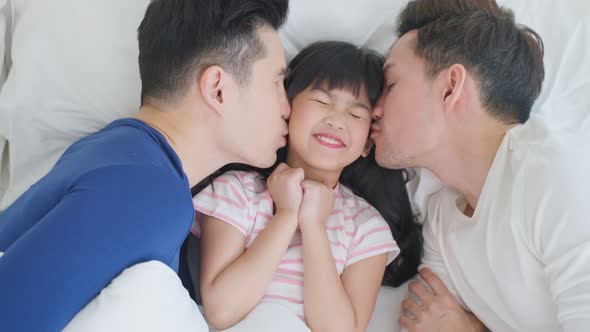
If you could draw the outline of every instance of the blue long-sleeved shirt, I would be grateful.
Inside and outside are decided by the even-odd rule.
[[[122,119],[114,122],[101,131],[80,140],[67,149],[50,172],[35,184],[12,205],[0,215],[0,251],[6,252],[0,259],[0,331],[59,331],[114,278],[126,268],[143,261],[160,260],[176,270],[178,266],[178,252],[192,225],[194,213],[189,185],[178,157],[161,134],[141,121],[134,119]]]

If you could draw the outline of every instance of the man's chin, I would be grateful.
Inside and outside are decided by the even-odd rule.
[[[277,157],[276,153],[268,156],[260,156],[260,158],[249,163],[251,165],[258,168],[265,169],[270,167],[274,165],[277,159]]]
[[[389,161],[381,161],[377,159],[377,164],[381,167],[388,169],[396,169],[394,170],[400,169],[404,169],[408,167],[397,163],[393,163]]]
[[[381,151],[377,147],[375,155],[375,160],[379,166],[388,169],[404,169],[413,167],[409,161],[405,158],[400,158],[400,154],[397,154],[385,151]]]

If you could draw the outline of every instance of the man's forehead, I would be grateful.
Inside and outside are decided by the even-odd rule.
[[[258,28],[257,32],[259,37],[262,41],[267,52],[273,53],[273,56],[280,56],[284,58],[284,48],[279,36],[278,32],[272,28],[265,25]]]
[[[383,67],[384,73],[390,72],[391,71],[395,71],[396,67],[398,67],[400,62],[403,60],[400,56],[400,51],[393,47],[392,48],[385,62]]]
[[[384,65],[384,71],[386,72],[389,70],[394,70],[395,68],[400,62],[405,61],[405,59],[409,54],[413,54],[412,48],[413,48],[416,42],[417,38],[417,31],[413,30],[405,34],[397,40],[395,42],[392,46],[389,53],[388,57]]]
[[[264,66],[268,67],[267,69],[271,70],[277,74],[280,74],[286,67],[286,61],[285,50],[280,40],[277,35],[271,37],[271,35],[267,33],[267,37],[264,42],[265,46],[265,51],[263,57],[259,58]]]

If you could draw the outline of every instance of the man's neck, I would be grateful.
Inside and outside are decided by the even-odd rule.
[[[216,148],[214,137],[207,125],[207,121],[199,121],[199,119],[193,119],[187,118],[190,113],[185,110],[149,105],[143,105],[136,117],[162,134],[178,156],[182,164],[183,169],[189,181],[190,186],[193,187],[206,177],[224,165],[228,163],[226,156]]]
[[[464,137],[458,137],[451,139],[447,146],[452,147],[434,157],[428,164],[427,168],[440,178],[442,182],[454,189],[463,195],[469,205],[467,211],[471,210],[472,212],[476,209],[487,178],[497,153],[506,134],[513,125],[495,125],[487,130],[473,131],[475,134]]]

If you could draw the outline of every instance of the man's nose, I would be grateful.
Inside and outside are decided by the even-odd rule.
[[[374,107],[371,113],[372,118],[376,121],[380,120],[383,116],[383,105],[382,98],[380,98]]]
[[[281,115],[284,120],[288,120],[290,116],[291,112],[291,106],[286,96],[283,99],[282,103],[281,101]]]

